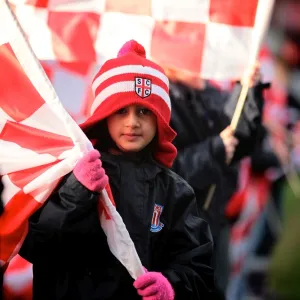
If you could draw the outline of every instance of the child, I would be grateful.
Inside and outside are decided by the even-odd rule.
[[[122,47],[117,58],[106,62],[95,77],[92,85],[95,97],[91,110],[92,116],[81,126],[96,147],[79,160],[72,173],[65,177],[57,190],[42,208],[31,217],[29,231],[20,253],[26,259],[33,263],[33,300],[55,300],[70,299],[74,300],[135,299],[153,300],[194,299],[211,299],[211,291],[213,287],[213,272],[211,267],[212,243],[210,230],[206,222],[199,218],[193,191],[187,183],[177,175],[169,170],[176,155],[176,149],[171,143],[176,134],[169,125],[171,111],[168,84],[168,80],[161,67],[146,58],[144,48],[135,41],[129,41]],[[134,281],[120,262],[113,256],[108,247],[105,236],[100,225],[97,210],[98,193],[108,184],[107,175],[118,210],[134,243],[141,261],[147,272]]]

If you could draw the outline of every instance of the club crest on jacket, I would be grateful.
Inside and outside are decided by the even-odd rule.
[[[142,98],[145,98],[151,95],[152,87],[152,81],[149,79],[140,77],[136,77],[135,80],[135,90],[136,94]]]
[[[164,226],[164,224],[160,221],[160,217],[162,213],[163,210],[163,206],[161,205],[155,204],[152,218],[150,231],[153,232],[157,232],[161,231]]]

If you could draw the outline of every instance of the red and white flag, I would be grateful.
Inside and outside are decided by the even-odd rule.
[[[22,258],[20,255],[15,255],[12,259],[9,264],[9,265],[4,274],[3,285],[3,300],[33,300],[33,293],[32,289],[33,281],[33,272],[31,263]]]
[[[0,171],[5,188],[2,196],[4,203],[4,212],[0,217],[0,266],[10,261],[18,251],[27,232],[28,219],[36,210],[42,206],[63,176],[72,171],[79,158],[92,147],[90,142],[75,122],[62,106],[52,86],[31,49],[6,0],[0,0]],[[111,200],[111,194],[109,188],[103,191],[100,202],[100,219],[102,227],[107,236],[108,244],[112,252],[128,270],[133,278],[143,273],[143,269],[133,244],[122,220]]]
[[[79,122],[84,121],[88,116],[90,109],[90,83],[94,74],[94,67],[102,64],[106,60],[116,56],[123,43],[131,39],[135,39],[144,46],[147,52],[147,56],[165,68],[169,75],[197,85],[197,80],[201,78],[220,81],[229,80],[237,81],[243,76],[247,76],[248,70],[254,62],[269,21],[273,6],[274,0],[197,0],[125,0],[9,0],[13,5],[17,17],[25,31],[37,57],[46,64],[51,61],[47,68],[53,73],[52,82],[71,115]],[[66,91],[64,86],[60,84],[60,77],[77,87],[72,91]]]
[[[44,60],[54,60],[62,62],[97,62],[101,64],[108,58],[116,57],[118,51],[127,40],[134,39],[141,43],[146,49],[148,56],[162,66],[202,78],[219,80],[230,79],[239,79],[244,75],[249,63],[253,63],[269,21],[273,6],[274,0],[201,0],[197,1],[193,0],[74,0],[10,0],[15,6],[16,15],[25,31],[32,46],[39,59]]]

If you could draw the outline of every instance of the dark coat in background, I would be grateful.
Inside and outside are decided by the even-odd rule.
[[[239,166],[238,161],[244,157],[249,155],[260,145],[263,129],[261,122],[261,115],[263,104],[263,97],[262,92],[265,86],[261,84],[250,90],[235,135],[240,141],[230,166],[225,163],[225,150],[223,142],[218,134],[230,124],[241,89],[238,83],[231,94],[219,90],[208,84],[204,90],[192,89],[180,83],[171,83],[170,92],[172,111],[171,125],[178,134],[174,141],[178,154],[172,169],[181,176],[191,185],[195,192],[198,207],[200,214],[209,224],[212,231],[215,246],[214,255],[215,281],[219,298],[225,299],[225,293],[229,275],[229,257],[228,250],[230,221],[225,217],[225,208],[227,204],[237,187]],[[214,191],[208,209],[203,209],[210,191]],[[215,185],[215,190],[211,189]]]
[[[261,123],[261,115],[263,99],[262,92],[264,85],[259,85],[249,91],[247,100],[235,135],[240,141],[231,164],[227,166],[225,162],[225,149],[222,140],[218,134],[229,125],[242,87],[237,84],[231,95],[226,92],[221,91],[209,85],[203,90],[196,90],[179,83],[171,83],[170,90],[172,109],[171,126],[178,134],[174,142],[179,152],[172,169],[185,179],[194,189],[199,209],[203,216],[210,224],[213,235],[217,236],[221,227],[226,220],[224,214],[224,208],[236,188],[238,171],[238,160],[252,153],[260,143],[263,130]],[[203,212],[203,207],[210,188],[212,184],[216,184],[216,189],[208,210]]]

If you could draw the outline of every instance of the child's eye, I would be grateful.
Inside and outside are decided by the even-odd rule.
[[[123,108],[119,109],[117,112],[116,110],[116,114],[124,114],[128,111],[127,110],[126,108]]]
[[[152,111],[146,108],[141,108],[140,110],[139,108],[139,113],[143,115],[148,115],[152,114]]]

